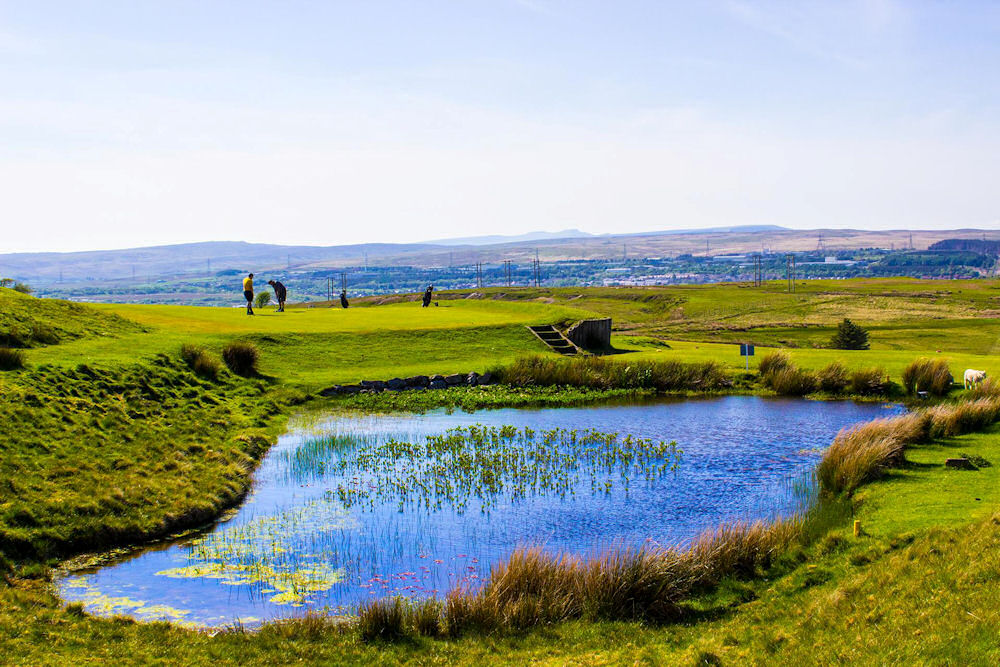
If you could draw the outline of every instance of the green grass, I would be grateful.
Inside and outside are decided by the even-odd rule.
[[[0,288],[0,346],[15,347],[35,347],[78,339],[118,337],[124,334],[142,332],[143,327],[112,312],[103,312],[78,304],[60,301],[39,299],[5,288]]]
[[[880,537],[938,526],[954,526],[984,519],[1000,508],[1000,427],[994,425],[987,432],[970,434],[910,447],[906,451],[906,463],[901,467],[890,470],[884,478],[864,488],[858,496],[860,503],[859,515],[866,531]],[[953,470],[944,467],[945,459],[968,453],[984,457],[994,465],[974,471]]]
[[[854,510],[866,533],[855,539],[843,517],[809,547],[793,549],[758,578],[723,580],[716,589],[692,600],[686,621],[660,626],[644,622],[569,621],[515,634],[365,643],[355,631],[322,618],[269,626],[257,633],[225,632],[213,636],[170,626],[91,617],[63,607],[48,585],[47,557],[110,545],[135,543],[210,519],[244,493],[251,470],[302,398],[329,384],[421,374],[486,370],[544,350],[523,324],[568,322],[595,313],[615,318],[617,361],[716,362],[738,377],[743,365],[734,342],[782,345],[795,365],[814,372],[837,360],[849,370],[882,365],[896,382],[915,357],[946,358],[955,377],[971,366],[1000,377],[1000,285],[995,281],[932,281],[896,280],[810,281],[788,295],[778,283],[756,290],[736,285],[630,289],[485,290],[486,299],[440,297],[441,307],[424,309],[407,302],[385,305],[356,301],[350,310],[291,308],[282,316],[267,311],[249,319],[238,309],[112,305],[92,307],[38,300],[0,289],[0,330],[56,331],[58,345],[31,338],[26,369],[0,372],[0,551],[0,654],[15,664],[111,663],[118,664],[430,663],[701,664],[717,658],[722,664],[899,663],[995,664],[999,661],[1000,575],[1000,430],[908,447],[905,465],[857,491]],[[621,396],[621,391],[490,388],[311,401],[310,410],[339,405],[377,409],[573,403]],[[203,347],[212,359],[234,340],[251,342],[261,350],[260,378],[240,379],[223,369],[217,382],[198,376],[179,358],[182,343]],[[818,349],[845,316],[870,330],[872,350],[853,352]],[[943,458],[959,452],[981,455],[996,465],[969,473],[943,469]]]

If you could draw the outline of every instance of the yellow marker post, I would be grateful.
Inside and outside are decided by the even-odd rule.
[[[861,524],[860,520],[855,520],[853,523],[853,533],[855,537],[859,537],[861,534]]]

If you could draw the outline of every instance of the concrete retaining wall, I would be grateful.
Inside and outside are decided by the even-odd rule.
[[[574,324],[564,335],[577,346],[586,349],[605,349],[611,347],[612,318],[583,320]]]

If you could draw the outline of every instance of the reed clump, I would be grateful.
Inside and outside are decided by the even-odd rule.
[[[898,417],[877,420],[842,430],[825,453],[817,468],[816,474],[822,490],[834,494],[851,493],[860,486],[880,476],[885,469],[902,463],[906,446],[936,438],[951,437],[984,429],[1000,420],[1000,390],[994,385],[990,385],[977,392],[972,392],[972,399],[956,403],[946,403]]]
[[[244,377],[253,377],[259,374],[258,372],[257,365],[259,358],[259,350],[252,344],[244,342],[233,342],[225,346],[222,351],[222,358],[227,367],[235,374]]]
[[[408,635],[408,622],[411,616],[411,609],[406,600],[398,597],[384,600],[377,600],[360,606],[358,613],[358,630],[363,640],[368,641],[378,640],[391,641],[400,639]]]
[[[539,548],[520,548],[505,561],[493,566],[488,582],[479,590],[454,589],[442,604],[432,602],[408,604],[397,599],[377,601],[364,605],[359,612],[359,630],[366,641],[437,632],[453,638],[471,633],[517,632],[542,625],[575,619],[661,623],[683,619],[689,611],[685,604],[692,596],[711,589],[726,577],[750,577],[769,567],[784,550],[802,539],[804,522],[798,518],[774,523],[730,524],[700,535],[688,549],[648,549],[613,551],[588,559],[548,553]]]
[[[910,363],[904,370],[902,376],[902,383],[907,394],[912,395],[918,392],[926,392],[935,396],[946,396],[950,391],[954,381],[946,360],[938,359],[920,358]]]
[[[660,391],[711,391],[730,387],[732,382],[721,366],[715,362],[687,363],[674,360],[621,362],[594,356],[571,359],[556,359],[538,356],[521,357],[510,365],[494,370],[495,374],[503,383],[520,386],[554,386],[583,387],[606,390],[617,388],[640,389],[654,389]]]

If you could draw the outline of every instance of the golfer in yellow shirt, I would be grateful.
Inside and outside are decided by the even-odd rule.
[[[244,296],[247,302],[247,315],[254,315],[252,304],[254,296],[253,287],[253,280],[254,274],[250,272],[247,277],[243,279]]]

